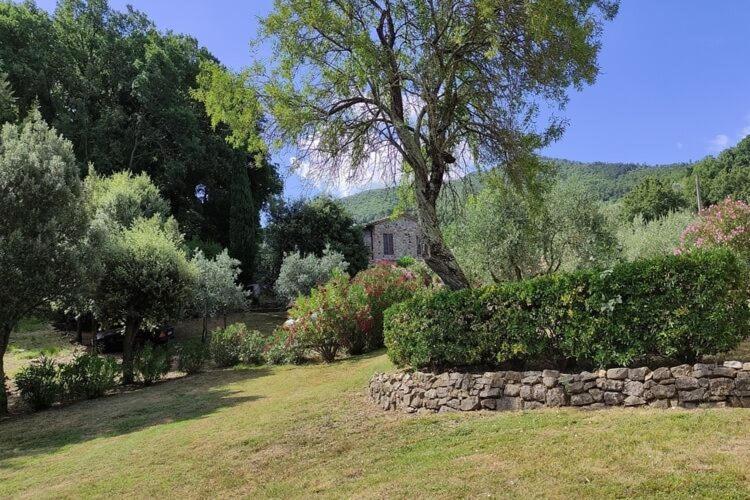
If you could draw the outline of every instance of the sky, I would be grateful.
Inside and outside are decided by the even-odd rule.
[[[570,93],[570,101],[562,115],[570,122],[562,139],[540,152],[547,156],[583,161],[629,162],[657,164],[697,160],[733,145],[750,131],[750,36],[750,0],[622,0],[619,16],[605,26],[599,60],[601,72],[595,84]],[[259,58],[271,58],[266,48],[251,54],[248,42],[257,34],[258,18],[271,11],[273,0],[109,0],[113,8],[122,9],[127,3],[146,13],[160,29],[190,34],[229,67],[238,70]],[[309,196],[318,192],[314,186],[289,171],[288,157],[275,157],[285,177],[285,195],[290,197]],[[39,6],[52,10],[56,0],[37,0]]]

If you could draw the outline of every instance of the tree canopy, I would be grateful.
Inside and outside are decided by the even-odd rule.
[[[670,213],[687,207],[688,203],[682,193],[674,189],[671,183],[663,179],[655,177],[648,177],[644,179],[622,198],[623,214],[629,222],[639,215],[647,222],[660,218]]]

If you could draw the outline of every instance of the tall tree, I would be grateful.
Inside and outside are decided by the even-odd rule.
[[[24,123],[18,126],[5,123],[0,134],[0,197],[3,201],[3,213],[0,222],[0,306],[0,414],[7,412],[3,359],[11,333],[21,318],[30,313],[47,301],[57,298],[77,284],[75,268],[79,262],[79,243],[84,237],[87,219],[82,200],[82,188],[72,146],[45,123],[37,111],[33,111]]]
[[[240,262],[240,282],[245,285],[251,284],[257,249],[258,220],[250,182],[246,166],[236,166],[231,189],[229,223],[230,227],[229,234],[229,254]]]
[[[276,61],[265,82],[258,78],[250,82],[271,111],[269,130],[285,141],[299,145],[303,151],[300,162],[310,171],[340,178],[374,175],[368,168],[376,168],[375,177],[397,176],[407,167],[411,171],[417,211],[428,249],[426,263],[452,288],[465,288],[469,283],[449,248],[444,244],[435,207],[445,179],[477,165],[503,164],[516,179],[523,179],[531,152],[560,136],[564,122],[553,117],[547,124],[536,126],[541,102],[562,106],[566,100],[566,89],[593,82],[598,72],[596,61],[603,22],[617,14],[618,0],[339,0],[276,0],[273,12],[262,21],[262,34],[272,43]],[[250,135],[240,118],[246,115],[226,107],[219,113],[240,137]]]
[[[8,122],[14,122],[18,116],[18,110],[16,104],[16,99],[13,93],[13,91],[5,73],[0,73],[0,124]]]

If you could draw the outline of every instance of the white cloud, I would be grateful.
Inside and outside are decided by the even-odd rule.
[[[709,150],[713,152],[719,152],[727,148],[729,144],[729,137],[724,134],[719,134],[709,141],[710,146]]]
[[[746,125],[748,126],[743,127],[739,135],[740,140],[746,137],[746,136],[750,135],[750,125]]]

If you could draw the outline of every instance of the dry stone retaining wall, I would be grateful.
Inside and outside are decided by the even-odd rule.
[[[701,364],[656,368],[616,368],[576,374],[565,374],[552,370],[519,372],[503,371],[480,373],[447,372],[438,374],[422,372],[377,373],[369,382],[369,395],[382,408],[387,410],[400,409],[408,412],[427,411],[514,410],[569,406],[585,408],[601,408],[609,406],[646,406],[659,408],[680,407],[693,408],[733,406],[750,408],[750,362],[727,361],[723,365]]]

